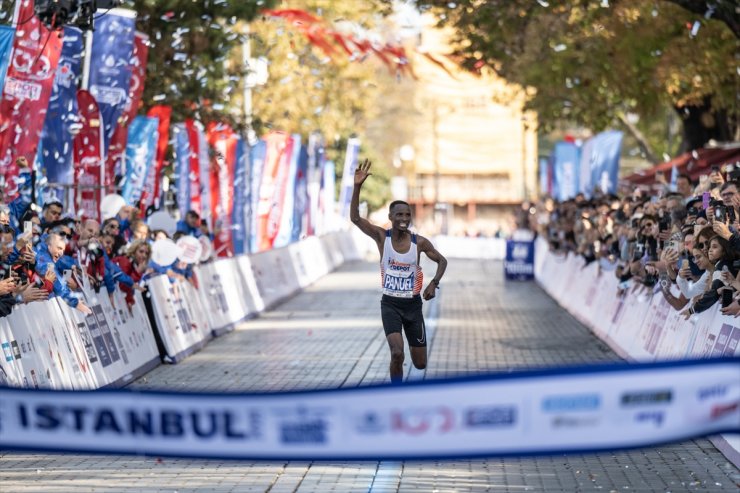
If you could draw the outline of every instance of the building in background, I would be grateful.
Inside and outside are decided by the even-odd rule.
[[[414,46],[407,51],[413,54],[412,66],[416,76],[412,110],[416,124],[410,145],[413,149],[412,159],[401,168],[408,185],[408,201],[415,210],[415,220],[420,230],[431,233],[491,235],[499,230],[508,230],[511,226],[511,213],[516,205],[537,194],[537,116],[523,111],[524,91],[489,73],[474,73],[463,70],[447,55],[452,52],[447,32],[435,28],[431,17],[423,15],[421,30]]]

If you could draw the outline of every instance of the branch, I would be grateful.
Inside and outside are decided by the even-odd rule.
[[[633,124],[628,121],[623,112],[617,112],[617,116],[619,120],[626,129],[636,140],[639,146],[644,153],[647,160],[653,164],[657,164],[663,161],[656,156],[647,140],[640,130]]]
[[[729,0],[716,0],[711,3],[714,10],[710,18],[716,19],[726,24],[738,39],[740,37],[740,21],[735,10],[736,8],[736,2]],[[679,6],[690,12],[704,16],[710,9],[709,2],[702,0],[665,0]]]

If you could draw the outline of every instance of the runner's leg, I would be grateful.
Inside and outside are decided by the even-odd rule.
[[[387,335],[387,339],[391,353],[390,370],[390,378],[393,383],[401,383],[403,379],[404,346],[403,342],[403,338],[400,332],[395,332]]]

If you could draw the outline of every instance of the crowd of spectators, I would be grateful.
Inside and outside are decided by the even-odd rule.
[[[153,276],[165,274],[172,280],[179,279],[195,282],[191,265],[177,260],[169,265],[160,265],[152,260],[152,244],[157,239],[170,238],[166,231],[151,231],[144,218],[140,217],[138,209],[125,204],[114,217],[108,218],[101,224],[95,219],[64,215],[64,205],[56,199],[47,200],[40,208],[32,203],[31,171],[25,158],[19,158],[16,162],[20,170],[16,197],[6,201],[4,190],[0,189],[0,317],[9,315],[15,305],[41,301],[59,297],[70,306],[86,314],[92,313],[83,296],[83,288],[98,293],[105,290],[114,302],[113,294],[118,285],[131,306],[135,301],[134,290],[146,291],[146,280]],[[171,238],[174,242],[182,235],[200,236],[209,234],[207,227],[196,212],[191,211],[177,225],[177,231]]]
[[[700,313],[720,302],[723,315],[740,316],[740,201],[738,173],[724,174],[720,168],[713,168],[695,184],[687,175],[679,175],[672,185],[659,173],[657,185],[648,190],[637,187],[625,196],[595,194],[590,200],[581,194],[570,200],[559,202],[547,198],[530,208],[530,227],[547,240],[552,251],[581,255],[587,264],[597,261],[602,272],[611,270],[619,280],[620,294],[628,290],[643,289],[647,294],[660,292],[670,305],[688,319],[695,313]]]

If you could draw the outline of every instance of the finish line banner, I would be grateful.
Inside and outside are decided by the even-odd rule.
[[[573,453],[649,446],[719,433],[740,433],[740,358],[640,364],[624,364],[536,371],[449,380],[415,382],[399,386],[381,386],[272,394],[221,394],[113,391],[74,392],[0,388],[0,450],[41,450],[65,452],[269,460],[399,460]]]

